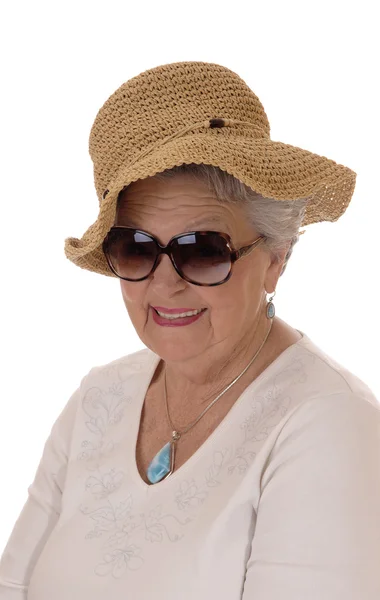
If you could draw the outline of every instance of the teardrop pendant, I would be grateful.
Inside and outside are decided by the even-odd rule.
[[[154,484],[164,479],[170,475],[173,471],[174,466],[175,450],[175,441],[170,441],[163,446],[155,456],[149,465],[147,472],[147,476],[150,482]]]
[[[269,302],[267,305],[267,317],[268,319],[272,319],[275,315],[275,308],[274,304],[270,301]]]
[[[275,315],[275,307],[272,301],[275,295],[276,295],[276,291],[274,291],[268,301],[266,309],[266,314],[268,319],[273,319]]]

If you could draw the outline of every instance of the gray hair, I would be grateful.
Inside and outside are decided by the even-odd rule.
[[[300,235],[299,231],[307,204],[308,198],[278,201],[261,195],[232,175],[213,165],[192,163],[179,165],[156,174],[152,177],[162,181],[182,173],[191,175],[206,184],[210,190],[221,203],[240,203],[246,210],[248,222],[255,228],[259,235],[264,235],[267,239],[262,246],[267,248],[276,261],[280,260],[280,252],[288,247],[280,276],[284,273],[286,266]]]

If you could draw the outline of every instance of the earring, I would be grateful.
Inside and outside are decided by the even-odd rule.
[[[276,293],[276,291],[275,290],[273,294],[271,297],[268,302],[266,309],[267,318],[270,319],[272,319],[275,315],[275,307],[272,301]]]

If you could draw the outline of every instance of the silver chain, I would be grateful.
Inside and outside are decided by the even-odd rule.
[[[241,373],[223,390],[199,416],[197,419],[181,432],[178,432],[175,428],[170,418],[167,398],[166,377],[166,368],[164,374],[164,381],[165,399],[167,416],[172,429],[172,436],[174,441],[177,441],[182,435],[190,430],[202,417],[215,403],[218,399],[232,387],[248,369],[260,352],[264,345],[270,333],[273,323],[273,319],[271,319],[269,330],[266,335],[263,342],[254,356],[249,363]]]

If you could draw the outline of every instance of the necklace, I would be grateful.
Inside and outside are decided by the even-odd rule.
[[[172,439],[162,447],[152,460],[147,470],[147,477],[151,483],[156,483],[168,477],[174,470],[175,453],[176,445],[181,436],[189,431],[216,402],[219,398],[231,388],[241,377],[251,365],[262,349],[270,333],[273,323],[273,318],[271,318],[270,327],[260,347],[244,370],[213,400],[197,418],[196,420],[180,432],[176,430],[170,418],[167,399],[166,380],[166,369],[164,375],[164,380],[165,400],[167,416],[172,430]]]

